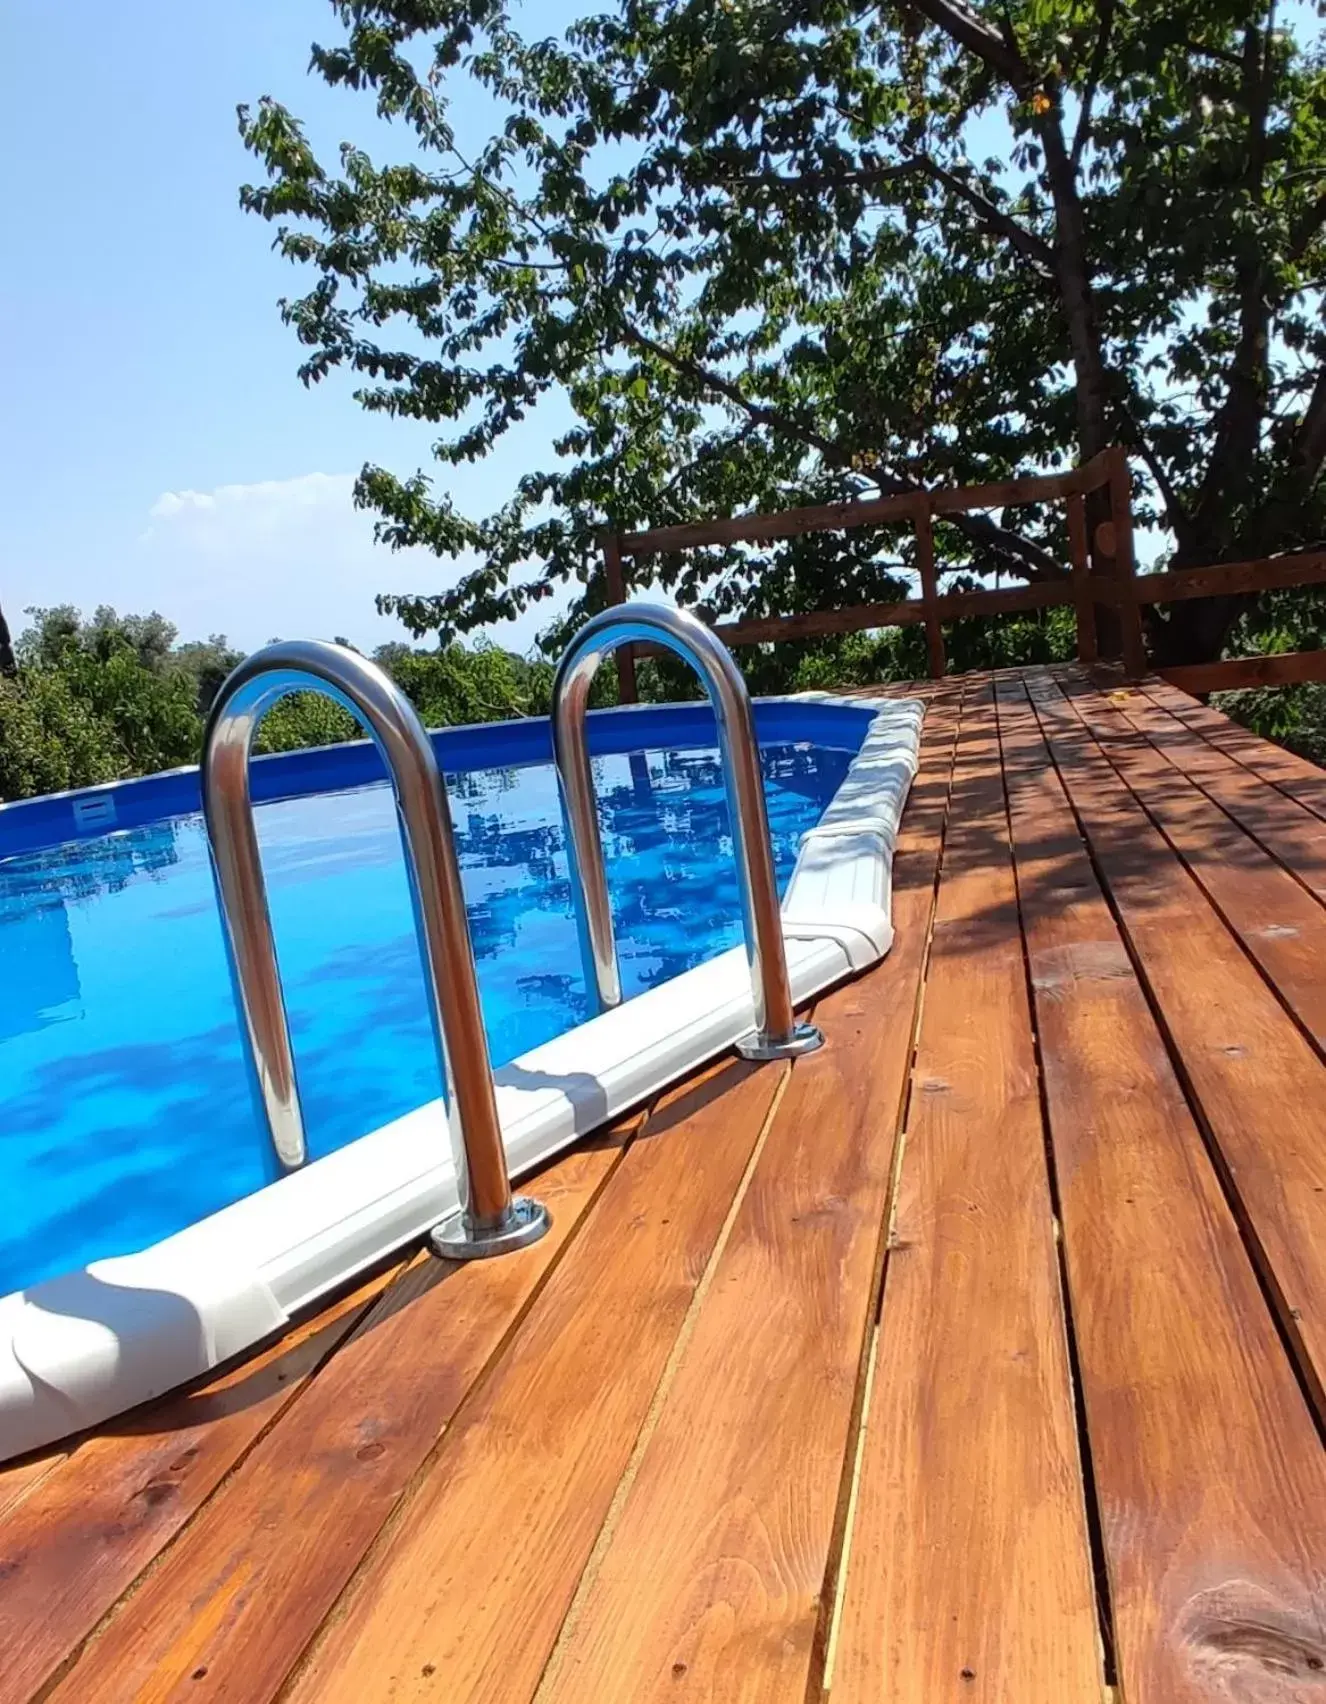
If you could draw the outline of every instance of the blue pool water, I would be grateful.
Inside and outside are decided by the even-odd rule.
[[[134,1251],[244,1196],[269,1180],[266,1141],[250,1099],[201,820],[193,814],[0,861],[0,1295],[104,1255]],[[261,805],[258,821],[312,1156],[324,1155],[439,1094],[395,813],[385,784]],[[586,1013],[554,772],[547,765],[453,775],[448,783],[493,1062],[502,1064],[582,1021]],[[675,976],[740,941],[739,902],[725,800],[715,752],[690,750],[595,758],[595,774],[627,996]],[[845,775],[852,753],[821,746],[782,745],[761,752],[779,882],[789,879],[800,836],[817,821]]]

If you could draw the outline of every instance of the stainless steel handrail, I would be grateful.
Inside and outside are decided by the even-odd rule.
[[[640,641],[662,644],[689,663],[701,677],[714,709],[740,879],[746,952],[751,980],[756,1032],[737,1044],[740,1052],[752,1059],[784,1058],[822,1046],[823,1036],[814,1026],[795,1020],[752,707],[745,683],[729,651],[709,628],[689,613],[664,605],[634,603],[603,611],[582,627],[560,662],[553,685],[551,715],[554,751],[567,821],[571,884],[590,994],[600,1010],[618,1006],[622,997],[611,910],[586,737],[586,716],[592,679],[602,659],[623,644]]]
[[[537,1240],[551,1223],[545,1207],[511,1194],[445,785],[428,735],[406,696],[382,669],[350,648],[318,641],[275,643],[245,659],[224,682],[211,711],[205,735],[202,768],[203,805],[232,976],[259,1099],[281,1167],[294,1170],[306,1161],[307,1146],[251,799],[249,766],[252,741],[264,714],[282,697],[297,690],[317,690],[344,706],[365,725],[381,752],[394,790],[428,1002],[444,1091],[462,1211],[431,1234],[438,1252],[453,1260],[498,1254]]]

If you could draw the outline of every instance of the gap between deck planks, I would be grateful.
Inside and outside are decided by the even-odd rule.
[[[452,1704],[475,1697],[514,1704],[532,1695],[680,1327],[788,1069],[726,1064],[673,1096],[629,1152],[585,1227],[490,1376],[459,1415],[422,1484],[385,1545],[366,1564],[293,1685],[289,1697],[351,1700],[432,1698]]]
[[[1200,703],[1166,682],[1149,679],[1141,684],[1146,695],[1219,750],[1321,818],[1326,819],[1326,775],[1318,765],[1258,737],[1209,706]]]
[[[300,1395],[308,1381],[402,1267],[397,1261],[264,1351],[195,1389],[147,1406],[75,1444],[0,1519],[0,1704],[22,1704],[75,1650],[111,1606],[187,1523],[263,1434]]]
[[[1326,824],[1305,805],[1287,795],[1187,726],[1171,709],[1164,708],[1143,691],[1111,696],[1109,705],[1167,759],[1173,769],[1188,778],[1318,899],[1326,904]]]
[[[1313,1046],[1283,1010],[1281,999],[1308,1022],[1316,1010],[1305,968],[1297,955],[1278,955],[1254,933],[1256,927],[1298,929],[1326,956],[1326,914],[1281,871],[1268,869],[1259,848],[1242,855],[1228,843],[1228,818],[1216,824],[1218,844],[1241,875],[1238,884],[1212,873],[1196,839],[1207,813],[1138,798],[1125,782],[1144,780],[1135,761],[1116,772],[1090,736],[1106,716],[1081,689],[1071,687],[1066,701],[1048,685],[1037,689],[1038,708],[1171,1048],[1233,1192],[1235,1205],[1323,1420],[1326,1413],[1326,1156],[1319,1136],[1326,1072]],[[1144,812],[1143,802],[1154,804],[1181,837],[1181,847],[1219,888],[1228,916],[1208,905],[1193,877]]]
[[[589,1226],[467,1419],[462,1421],[387,1553],[367,1570],[291,1689],[290,1700],[360,1700],[375,1695],[516,1704],[534,1694],[653,1409],[660,1418],[652,1436],[668,1438],[659,1380],[686,1376],[688,1349],[705,1350],[704,1311],[723,1290],[717,1279],[725,1248],[749,1246],[740,1211],[764,1153],[791,1140],[774,1107],[788,1068],[753,1074],[730,1066],[707,1101],[656,1145],[663,1176],[643,1176],[615,1220]],[[801,1703],[818,1610],[805,1585],[817,1562],[822,1580],[840,1483],[833,1473],[810,1557],[801,1557],[778,1616],[796,1620],[792,1660],[754,1666],[742,1679],[745,1698],[772,1684]],[[696,1417],[694,1461],[683,1487],[672,1481],[667,1497],[682,1503],[714,1447],[720,1472],[729,1424],[750,1444],[738,1421],[707,1409]],[[662,1669],[669,1697],[705,1697],[711,1643],[698,1668]],[[861,1352],[847,1347],[835,1422],[851,1404]],[[644,1653],[656,1629],[637,1628],[636,1654],[648,1685],[660,1672]],[[647,1616],[659,1582],[636,1575],[634,1613]],[[850,1216],[838,1209],[805,1228],[809,1247]],[[910,1037],[910,1008],[905,1002],[897,1023],[905,1043]],[[558,1660],[577,1662],[574,1627]],[[646,1449],[633,1483],[652,1482]],[[827,1048],[818,1072],[834,1077],[833,1054]],[[746,1301],[752,1321],[766,1300],[761,1294]],[[924,821],[927,782],[918,786],[918,817]],[[631,1519],[629,1489],[618,1512]],[[791,1069],[795,1081],[814,1056]],[[734,1395],[762,1394],[748,1383]],[[597,1559],[611,1563],[610,1540]],[[584,1605],[595,1625],[591,1589]],[[927,751],[942,720],[931,722]],[[870,1286],[869,1261],[859,1285]]]
[[[1033,1040],[992,697],[988,686],[964,711],[893,1233],[885,1278],[877,1357],[846,1563],[846,1584],[829,1695],[835,1704],[1018,1700],[1020,1704],[1087,1704],[1101,1698],[1100,1642]]]
[[[1069,704],[1138,805],[1194,878],[1228,928],[1320,1050],[1326,1047],[1326,909],[1300,880],[1212,799],[1182,766],[1151,744],[1154,718],[1130,711],[1141,695],[1113,695],[1109,699],[1071,679],[1060,686]],[[1326,826],[1244,772],[1249,789],[1267,796],[1285,817],[1294,812],[1316,828],[1326,851]],[[1137,845],[1135,861],[1154,858],[1172,882],[1174,863],[1146,836]],[[1311,847],[1300,840],[1295,848],[1308,863]],[[1198,904],[1195,914],[1210,927],[1206,910]],[[1189,900],[1186,884],[1178,889]]]
[[[827,1039],[822,1052],[796,1063],[677,1361],[537,1697],[540,1704],[576,1704],[585,1699],[802,1702],[820,1662],[818,1643],[830,1599],[855,1408],[873,1321],[888,1194],[926,952],[951,765],[951,711],[937,708],[895,862],[896,945],[884,969],[825,998],[816,1012]]]
[[[1034,708],[1021,685],[1000,684],[997,696],[1017,874],[1063,1222],[1064,1250],[1106,1562],[1120,1684],[1129,1704],[1206,1704],[1223,1697],[1292,1704],[1326,1697],[1326,1455],[1201,1137],[1080,836],[1069,798],[1100,828],[1082,730],[1052,683],[1033,682]]]
[[[275,1692],[468,1392],[501,1348],[573,1237],[640,1126],[638,1117],[563,1157],[541,1175],[536,1187],[553,1214],[551,1233],[517,1258],[455,1266],[424,1252],[361,1321],[289,1415],[265,1437],[89,1645],[51,1697],[95,1704],[106,1701],[227,1698],[253,1704]]]

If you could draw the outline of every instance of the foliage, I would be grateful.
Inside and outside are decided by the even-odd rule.
[[[34,621],[17,642],[17,674],[0,677],[0,800],[84,786],[198,761],[205,717],[225,676],[243,657],[221,636],[179,645],[174,627],[158,615],[124,617],[103,606],[87,622],[70,606],[28,611]],[[374,657],[398,679],[428,725],[437,726],[546,712],[552,672],[547,663],[529,663],[494,646],[424,651],[397,644],[381,647]],[[353,716],[320,693],[295,693],[277,703],[262,720],[258,750],[283,751],[363,737]]]
[[[280,700],[269,709],[259,727],[255,748],[260,753],[282,752],[339,743],[364,737],[364,732],[353,715],[325,695],[315,692],[295,692]]]
[[[70,606],[30,611],[35,623],[19,638],[17,690],[36,694],[48,717],[67,701],[78,725],[85,723],[97,732],[81,745],[76,726],[69,729],[76,749],[95,754],[97,767],[113,764],[113,773],[145,773],[192,761],[196,757],[199,726],[194,683],[185,672],[168,666],[176,630],[159,615],[121,617],[103,605],[86,624]],[[108,778],[102,773],[83,775],[77,771],[65,786]],[[52,676],[62,684],[63,693],[49,686]]]
[[[1326,768],[1326,684],[1305,683],[1288,686],[1242,690],[1212,695],[1211,704],[1262,737],[1276,742]]]
[[[246,207],[277,224],[279,250],[311,273],[311,288],[282,307],[303,346],[306,383],[348,369],[365,409],[443,425],[435,453],[445,470],[479,459],[553,393],[573,411],[550,466],[524,474],[496,514],[465,515],[423,470],[405,479],[368,465],[356,489],[387,543],[480,557],[450,590],[380,599],[416,632],[461,633],[536,605],[564,582],[578,592],[572,623],[605,602],[596,534],[804,502],[991,479],[1086,458],[1116,439],[1130,445],[1146,481],[1139,515],[1157,527],[1174,566],[1260,556],[1318,540],[1326,530],[1321,471],[1326,451],[1326,68],[1320,43],[1263,4],[1217,0],[808,0],[629,0],[548,40],[520,35],[506,0],[332,0],[344,36],[311,58],[327,83],[362,90],[403,134],[391,160],[346,144],[337,170],[317,158],[296,118],[270,99],[239,118],[268,181],[241,192]],[[867,531],[659,558],[641,568],[705,614],[789,612],[897,596],[910,545]],[[1038,510],[951,519],[936,532],[946,566],[1040,577],[1063,573],[1062,517]],[[1163,661],[1215,655],[1242,605],[1228,599],[1184,602],[1152,620],[1151,643]],[[472,144],[452,127],[462,101],[496,112],[493,134]]]
[[[61,672],[32,669],[14,677],[0,677],[0,801],[104,782],[129,771],[109,731]]]
[[[433,651],[413,650],[402,644],[381,647],[373,654],[403,688],[428,726],[453,725],[548,713],[553,671],[547,662],[530,662],[490,644],[481,643],[471,649],[455,644]]]
[[[1274,740],[1326,767],[1326,685],[1307,683],[1283,687],[1252,689],[1214,695],[1213,704],[1264,738]],[[1229,655],[1257,655],[1316,650],[1326,647],[1326,600],[1280,591],[1263,594],[1240,620],[1231,636]]]

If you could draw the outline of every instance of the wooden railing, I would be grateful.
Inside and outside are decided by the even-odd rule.
[[[925,626],[928,670],[933,679],[946,673],[943,622],[1068,605],[1075,606],[1078,660],[1091,665],[1100,656],[1098,609],[1115,614],[1115,646],[1128,676],[1138,678],[1147,670],[1141,615],[1143,605],[1326,582],[1326,551],[1138,576],[1134,552],[1130,473],[1126,450],[1115,446],[1067,473],[1033,476],[992,484],[911,493],[603,536],[608,600],[625,601],[623,560],[717,544],[762,543],[818,532],[894,523],[912,526],[921,597],[833,609],[715,623],[715,631],[730,645],[771,643],[911,624]],[[1066,576],[1012,587],[939,593],[933,541],[933,518],[983,509],[1064,501],[1071,562]],[[1176,684],[1193,693],[1294,680],[1326,680],[1326,650],[1279,657],[1249,658],[1161,671]],[[627,647],[617,654],[622,701],[636,702],[635,657]]]

